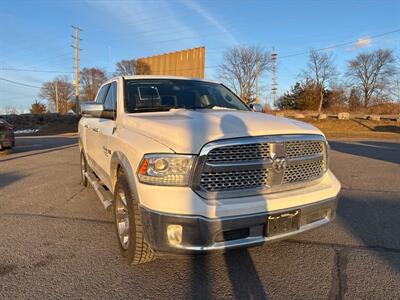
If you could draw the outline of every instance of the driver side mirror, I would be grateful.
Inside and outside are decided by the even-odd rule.
[[[102,103],[90,102],[86,102],[81,105],[81,115],[84,116],[91,117],[95,117],[99,118],[102,117],[102,113],[104,112],[104,106]]]
[[[255,112],[263,112],[263,108],[262,105],[258,104],[250,104],[250,108]]]

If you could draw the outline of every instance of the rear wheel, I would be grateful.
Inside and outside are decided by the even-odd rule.
[[[152,248],[144,239],[143,230],[137,201],[133,196],[126,178],[123,172],[119,172],[114,197],[114,215],[117,235],[122,255],[127,258],[130,264],[140,264],[149,262],[155,259],[154,253]]]

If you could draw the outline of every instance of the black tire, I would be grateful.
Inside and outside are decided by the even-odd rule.
[[[81,175],[81,182],[82,186],[87,187],[88,187],[88,180],[84,174],[84,172],[88,172],[89,168],[83,151],[82,150],[80,157]]]
[[[122,255],[127,258],[129,264],[137,265],[149,262],[155,259],[154,251],[148,243],[144,240],[143,229],[138,204],[131,191],[127,180],[122,171],[119,171],[114,196],[114,201],[113,205],[115,225],[118,242]],[[122,230],[119,224],[124,223],[126,227],[126,222],[122,221],[128,219],[128,230]],[[124,239],[120,231],[121,231],[125,232]],[[127,212],[127,216],[121,212],[122,211]],[[126,201],[121,201],[123,196]],[[124,242],[126,237],[128,238],[127,242]]]

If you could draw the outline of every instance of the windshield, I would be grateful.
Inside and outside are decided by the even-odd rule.
[[[249,109],[238,97],[223,85],[219,84],[194,80],[164,79],[142,79],[138,80],[126,80],[125,106],[128,113],[148,111],[157,111],[168,110],[174,108],[199,109],[225,109],[244,110],[248,111]]]

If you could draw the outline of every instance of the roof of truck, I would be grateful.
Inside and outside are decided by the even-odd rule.
[[[135,79],[170,79],[189,80],[194,80],[206,82],[217,83],[219,84],[221,82],[219,82],[208,80],[198,78],[184,77],[178,76],[158,75],[130,75],[128,76],[119,76],[126,80]]]

